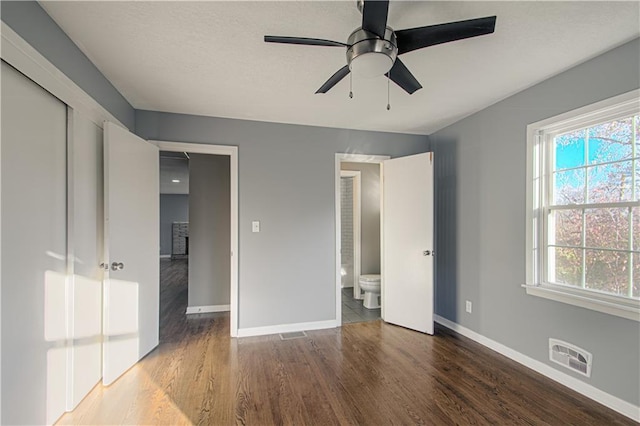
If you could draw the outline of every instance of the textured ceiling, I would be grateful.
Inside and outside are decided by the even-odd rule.
[[[41,2],[42,6],[135,108],[162,111],[287,123],[422,134],[428,134],[571,67],[634,38],[640,34],[639,2],[535,2],[513,1],[487,2],[404,2],[391,0],[388,25],[400,29],[493,15],[498,16],[494,34],[431,47],[403,55],[402,60],[425,88],[410,96],[391,83],[391,111],[386,110],[387,82],[384,77],[353,81],[354,99],[348,99],[349,79],[345,79],[324,96],[313,93],[346,62],[344,48],[268,44],[263,42],[264,34],[323,38],[345,42],[350,32],[360,25],[361,18],[354,1],[212,2]]]

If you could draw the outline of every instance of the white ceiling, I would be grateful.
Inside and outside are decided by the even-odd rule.
[[[210,2],[41,2],[42,6],[135,108],[142,109],[264,121],[420,134],[429,134],[466,116],[640,35],[640,3],[636,1],[618,2],[573,1],[569,2],[480,1],[406,2],[391,0],[388,23],[395,30],[494,15],[498,15],[495,34],[435,46],[409,53],[400,57],[424,88],[410,96],[391,83],[391,111],[386,110],[387,83],[384,77],[354,81],[354,99],[348,98],[349,82],[347,77],[324,96],[313,94],[331,75],[346,63],[344,48],[288,45],[263,43],[264,34],[322,38],[345,42],[350,32],[360,25],[361,18],[354,1]]]

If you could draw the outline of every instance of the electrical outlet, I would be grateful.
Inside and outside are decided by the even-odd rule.
[[[472,302],[468,300],[466,302],[466,312],[468,313],[472,313]]]

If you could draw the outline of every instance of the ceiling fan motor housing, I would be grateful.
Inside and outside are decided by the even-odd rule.
[[[386,27],[384,38],[382,39],[374,33],[359,28],[352,32],[348,39],[348,48],[346,53],[347,61],[350,71],[356,75],[367,77],[373,77],[382,75],[388,72],[394,64],[398,51],[395,33],[390,27]]]

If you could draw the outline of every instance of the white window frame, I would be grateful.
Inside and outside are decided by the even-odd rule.
[[[527,294],[573,305],[633,320],[640,322],[640,300],[581,288],[548,283],[545,279],[546,241],[544,222],[547,210],[541,201],[546,199],[550,178],[545,176],[547,166],[551,160],[551,149],[544,149],[545,145],[549,145],[553,139],[552,135],[563,133],[623,117],[640,114],[640,89],[638,89],[606,100],[528,125],[527,130],[527,151],[526,224],[526,279],[524,287]]]

